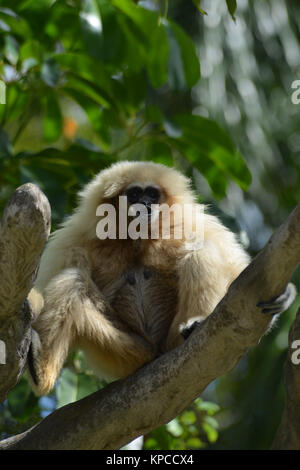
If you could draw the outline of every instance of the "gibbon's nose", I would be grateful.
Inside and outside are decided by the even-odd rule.
[[[127,272],[126,278],[127,282],[131,285],[135,285],[136,283],[135,274],[133,272],[129,272],[128,274]]]
[[[152,210],[151,209],[151,205],[146,204],[147,211],[148,213],[148,217],[152,216],[151,215]]]
[[[144,205],[145,205],[146,209],[147,209],[148,217],[152,216],[151,215],[151,204],[153,204],[153,200],[152,202],[148,197],[143,197],[139,202]]]

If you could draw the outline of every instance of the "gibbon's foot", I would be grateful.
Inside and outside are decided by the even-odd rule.
[[[270,314],[272,316],[283,312],[289,308],[293,302],[297,294],[296,288],[293,283],[289,283],[283,293],[274,299],[267,302],[258,302],[257,307],[261,308],[263,313]]]
[[[182,324],[181,324],[179,328],[180,334],[184,339],[187,339],[197,326],[201,324],[204,320],[206,318],[200,317],[196,319],[195,317],[191,319],[186,323]]]
[[[36,358],[39,357],[40,352],[41,348],[41,344],[39,336],[37,332],[33,329],[32,330],[32,341],[28,352],[27,361],[28,365],[29,373],[33,382],[37,387],[38,385],[38,376],[36,368]]]

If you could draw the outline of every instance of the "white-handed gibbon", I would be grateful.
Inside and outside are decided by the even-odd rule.
[[[71,348],[81,348],[97,373],[109,380],[124,378],[159,355],[179,345],[197,324],[211,313],[222,298],[233,281],[249,263],[249,257],[236,239],[235,235],[221,224],[217,218],[204,212],[203,219],[203,244],[193,247],[183,232],[181,238],[165,238],[160,231],[156,238],[138,239],[120,237],[101,239],[96,234],[99,217],[95,214],[100,203],[112,204],[116,212],[120,211],[119,196],[127,196],[125,220],[130,219],[130,208],[135,204],[141,204],[146,208],[148,225],[154,217],[153,207],[159,207],[163,204],[200,208],[191,189],[189,180],[175,169],[151,162],[119,162],[99,173],[82,191],[77,209],[52,236],[43,254],[37,278],[29,298],[35,316],[31,345],[28,357],[30,380],[35,393],[39,395],[46,394],[52,389],[62,366]],[[263,311],[275,314],[286,308],[294,300],[295,292],[289,285],[284,294],[272,301],[261,304]],[[170,221],[172,233],[175,218]]]

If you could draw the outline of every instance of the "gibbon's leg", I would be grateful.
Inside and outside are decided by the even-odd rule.
[[[139,367],[153,358],[153,350],[144,340],[134,333],[127,333],[116,327],[113,320],[113,314],[99,290],[90,277],[88,272],[82,268],[68,268],[51,280],[44,293],[44,307],[33,326],[32,342],[28,358],[28,364],[32,387],[37,395],[47,394],[53,387],[57,377],[71,347],[76,344],[78,340],[84,339],[85,344],[92,345],[98,356],[93,358],[94,363],[99,361],[99,369],[117,376],[126,376],[133,372]],[[109,371],[114,366],[116,370]],[[112,361],[115,356],[116,362]]]
[[[43,395],[48,393],[53,387],[64,361],[75,338],[75,328],[72,313],[72,308],[76,293],[76,287],[75,280],[70,270],[65,270],[50,282],[44,293],[44,306],[38,317],[33,325],[32,336],[32,340],[28,356],[28,362],[29,376],[32,388],[37,395]]]

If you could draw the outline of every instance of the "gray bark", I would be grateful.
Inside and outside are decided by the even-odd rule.
[[[26,298],[32,286],[39,264],[40,257],[50,232],[50,207],[47,199],[38,187],[32,184],[25,184],[15,191],[6,206],[0,224],[0,348],[0,402],[4,400],[11,389],[16,385],[23,373],[26,363],[28,350],[31,340],[31,312]]]

